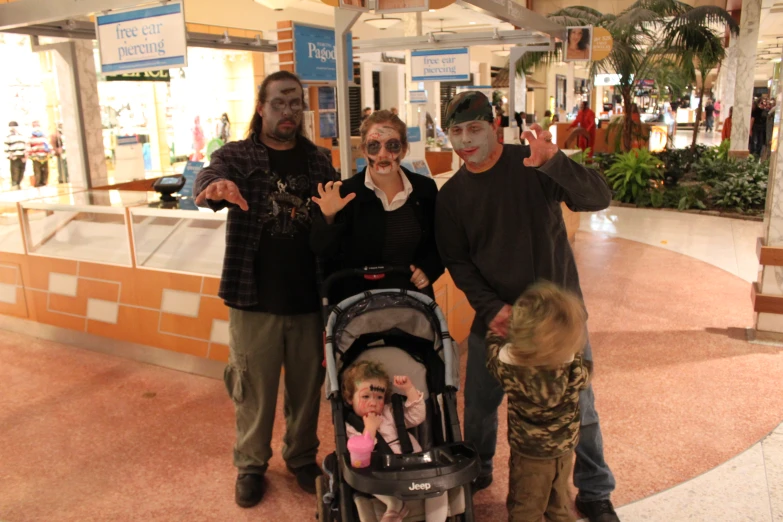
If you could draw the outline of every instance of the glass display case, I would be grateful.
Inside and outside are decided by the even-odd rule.
[[[133,240],[137,266],[141,267],[214,276],[220,276],[222,270],[225,242],[227,210],[216,213],[209,209],[198,208],[190,199],[181,199],[175,203],[157,202],[142,206],[135,206],[129,209],[133,233]]]
[[[157,194],[149,192],[88,190],[84,192],[57,195],[21,202],[23,225],[29,254],[115,265],[132,266],[131,248],[127,222],[127,208],[142,205],[154,204],[159,199]]]
[[[71,193],[71,189],[67,187],[48,186],[37,188],[30,188],[8,191],[0,193],[0,252],[24,254],[24,241],[20,224],[17,203],[24,201],[42,198],[42,197],[55,198],[67,197]]]

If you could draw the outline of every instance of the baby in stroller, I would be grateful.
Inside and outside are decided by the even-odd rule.
[[[384,439],[394,453],[401,453],[398,431],[394,419],[390,402],[392,391],[392,381],[381,363],[369,360],[362,360],[351,365],[343,374],[343,396],[347,404],[351,406],[354,412],[364,423],[364,432],[360,433],[352,426],[346,422],[346,433],[348,437],[360,435],[375,440],[377,435]],[[426,412],[423,393],[418,390],[407,376],[394,376],[393,384],[405,394],[404,414],[405,428],[411,428],[417,426],[425,420]],[[426,522],[444,522],[448,514],[448,495],[444,493],[435,497],[425,499],[425,512]],[[401,522],[408,513],[408,508],[402,500],[392,496],[375,495],[375,497],[386,505],[386,510],[380,522]],[[410,437],[414,452],[420,452],[422,449],[416,438]]]

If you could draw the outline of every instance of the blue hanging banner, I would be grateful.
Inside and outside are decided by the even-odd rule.
[[[421,127],[407,127],[407,138],[409,143],[415,143],[420,142],[422,137],[421,134]]]
[[[185,184],[179,192],[180,196],[190,198],[194,197],[193,190],[194,183],[197,175],[204,167],[204,162],[198,162],[188,161],[182,174],[185,179]]]
[[[297,74],[302,82],[337,82],[337,70],[335,40],[335,31],[332,29],[293,23],[294,68]],[[353,82],[353,67],[352,34],[348,33],[346,37],[346,41],[348,60],[348,81]]]

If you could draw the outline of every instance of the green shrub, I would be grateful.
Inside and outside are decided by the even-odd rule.
[[[728,170],[721,180],[715,182],[712,194],[714,205],[721,208],[735,209],[740,212],[763,209],[766,197],[769,167],[768,162],[760,163],[751,157],[744,160],[727,162]]]
[[[635,149],[626,153],[619,153],[615,155],[615,161],[610,168],[605,171],[606,178],[618,201],[635,204],[640,197],[648,192],[651,186],[651,181],[661,179],[663,173],[662,162],[645,149]]]
[[[655,208],[674,208],[682,211],[692,209],[699,209],[703,210],[707,208],[706,203],[708,195],[704,188],[700,185],[678,185],[674,187],[667,187],[663,189],[658,189],[650,191],[649,200],[650,205]]]

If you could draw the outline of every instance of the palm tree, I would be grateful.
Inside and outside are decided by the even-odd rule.
[[[697,71],[701,79],[701,86],[692,139],[691,148],[695,150],[700,123],[708,73],[719,66],[725,57],[726,53],[723,44],[723,38],[714,30],[708,26],[699,23],[686,17],[680,17],[672,20],[665,29],[665,39],[669,49],[669,53],[676,58],[677,63],[682,69],[690,80],[695,81]],[[732,18],[732,23],[727,24],[733,34],[738,33],[738,27]]]
[[[679,26],[695,27],[709,24],[728,25],[733,31],[737,24],[724,9],[712,6],[693,7],[678,0],[638,0],[618,15],[605,15],[594,9],[581,6],[569,7],[552,13],[547,17],[562,26],[591,25],[607,29],[614,39],[613,49],[607,58],[591,63],[591,77],[600,72],[614,73],[620,76],[619,89],[622,95],[624,112],[622,123],[622,145],[625,150],[631,150],[634,132],[638,132],[637,126],[630,116],[632,107],[635,87],[638,81],[651,77],[656,69],[668,58],[668,50],[672,47],[666,37],[668,28],[672,41]],[[546,65],[560,61],[562,56],[562,43],[558,42],[553,51],[546,53],[528,53],[516,65],[517,74],[531,69],[537,65]]]
[[[680,97],[688,84],[689,80],[677,63],[671,60],[663,60],[655,69],[653,73],[653,78],[657,90],[659,94],[659,100],[665,102],[670,102],[674,99]]]

